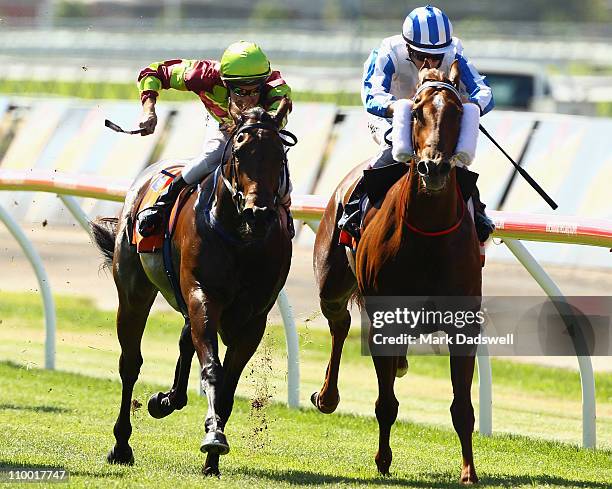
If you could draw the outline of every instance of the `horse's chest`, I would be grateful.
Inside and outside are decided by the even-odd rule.
[[[378,283],[380,293],[384,295],[471,295],[480,288],[481,278],[481,272],[477,254],[464,246],[456,246],[451,242],[439,242],[435,245],[425,246],[417,240],[414,244],[406,246],[405,250],[387,263],[380,272]]]

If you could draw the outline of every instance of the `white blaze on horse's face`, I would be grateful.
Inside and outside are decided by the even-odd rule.
[[[443,190],[446,186],[451,168],[450,160],[457,140],[460,114],[453,99],[453,94],[445,89],[436,87],[424,89],[420,95],[415,108],[416,112],[416,122],[414,130],[415,148],[417,155],[417,171],[420,175],[422,184],[428,191],[437,192]]]
[[[433,103],[433,104],[438,110],[442,110],[442,109],[444,106],[444,101],[440,93],[437,93],[434,98]]]

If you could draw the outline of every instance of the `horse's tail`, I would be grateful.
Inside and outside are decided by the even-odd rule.
[[[356,286],[352,292],[349,298],[349,304],[354,305],[356,305],[360,310],[360,311],[364,309],[365,305],[365,301],[363,296],[358,286]]]
[[[112,265],[118,224],[118,218],[110,217],[100,217],[90,222],[90,226],[95,243],[101,252],[104,258],[103,267],[108,267],[109,269]]]

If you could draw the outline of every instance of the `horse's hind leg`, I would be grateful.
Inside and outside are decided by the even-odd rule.
[[[133,293],[128,297],[125,292],[119,291],[119,305],[117,315],[117,333],[121,349],[121,355],[119,361],[119,371],[122,383],[122,391],[120,411],[114,427],[114,432],[116,443],[107,456],[107,462],[133,465],[134,461],[133,453],[129,443],[132,430],[130,419],[130,410],[132,402],[133,387],[137,380],[143,360],[141,353],[141,341],[148,315],[157,291],[149,284],[137,293]]]
[[[462,454],[462,466],[460,482],[464,484],[478,483],[478,478],[476,474],[473,457],[472,436],[475,421],[473,406],[471,400],[471,388],[475,362],[475,358],[473,354],[468,356],[466,353],[454,355],[451,349],[450,363],[453,392],[453,401],[450,408],[453,425],[460,439]]]
[[[167,416],[176,410],[182,409],[187,403],[187,389],[192,360],[195,350],[191,335],[191,327],[190,322],[186,320],[180,336],[179,345],[179,357],[176,364],[174,381],[171,390],[165,393],[160,392],[150,397],[148,404],[148,410],[151,416],[158,419]]]
[[[375,461],[379,472],[384,475],[388,475],[390,466],[392,461],[392,451],[390,447],[390,434],[391,428],[397,417],[399,404],[394,392],[394,387],[395,377],[397,369],[398,357],[386,356],[373,356],[373,360],[377,376],[379,393],[375,406],[375,412],[379,427],[379,444],[377,453],[375,457]]]
[[[327,320],[332,338],[332,347],[323,385],[320,391],[312,394],[311,401],[321,412],[328,414],[334,412],[340,400],[338,386],[338,378],[343,345],[349,331],[351,319],[348,307],[349,299],[356,286],[356,280],[350,268],[344,247],[338,244],[338,232],[334,221],[324,217],[318,230],[314,253],[314,268],[319,290],[321,311]]]

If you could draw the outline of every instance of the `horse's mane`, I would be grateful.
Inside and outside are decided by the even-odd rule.
[[[365,278],[358,275],[359,289],[363,289],[362,281],[377,289],[378,272],[386,262],[394,257],[401,247],[403,235],[403,225],[406,215],[410,193],[410,176],[414,171],[414,164],[410,164],[410,172],[399,181],[385,200],[387,205],[382,205],[375,218],[368,225],[368,236],[383,236],[381,241],[384,245],[379,247],[376,253],[369,253],[365,268]],[[366,243],[362,243],[362,247],[368,243],[366,237]]]

